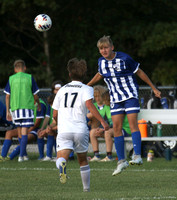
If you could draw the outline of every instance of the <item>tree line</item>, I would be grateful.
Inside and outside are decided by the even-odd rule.
[[[30,1],[26,0],[0,0],[0,20],[1,24],[0,29],[0,88],[4,88],[9,76],[13,73],[13,64],[14,60],[20,58],[25,60],[27,67],[27,72],[33,74],[38,83],[39,87],[49,87],[54,80],[62,80],[64,83],[68,81],[68,74],[66,68],[68,60],[74,57],[82,58],[86,60],[88,65],[88,76],[86,81],[90,79],[97,71],[97,61],[100,55],[96,46],[97,40],[104,35],[110,35],[114,43],[115,51],[122,51],[127,53],[135,60],[140,63],[140,67],[148,74],[155,84],[168,85],[173,85],[177,84],[177,69],[176,64],[177,58],[176,54],[177,46],[177,0],[168,1],[162,0],[132,0],[112,0],[108,1],[98,0],[94,1],[70,0],[53,0],[49,1],[45,0],[34,0]],[[41,13],[47,13],[51,18],[53,23],[52,27],[48,32],[42,33],[35,30],[34,25],[34,18]],[[138,80],[140,85],[144,84]]]

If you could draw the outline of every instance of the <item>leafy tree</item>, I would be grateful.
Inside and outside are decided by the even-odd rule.
[[[175,66],[176,60],[177,41],[176,37],[177,29],[177,5],[175,0],[168,1],[160,0],[155,0],[151,1],[147,0],[136,0],[132,1],[128,0],[93,1],[71,0],[60,1],[54,0],[49,1],[45,0],[0,0],[0,19],[1,23],[0,32],[0,54],[1,58],[0,65],[0,74],[2,78],[0,81],[0,87],[4,87],[9,75],[12,74],[13,67],[9,68],[17,57],[25,60],[28,68],[28,72],[33,74],[40,87],[49,87],[53,80],[59,79],[64,82],[68,82],[68,74],[66,70],[66,66],[69,59],[75,57],[87,59],[88,67],[88,81],[97,71],[97,60],[100,55],[96,46],[97,40],[104,35],[110,35],[113,40],[115,46],[115,50],[127,52],[137,61],[141,63],[140,67],[156,82],[161,82],[162,85],[166,84],[171,85],[176,83],[176,72],[177,70]],[[45,33],[41,33],[35,30],[33,24],[34,17],[40,13],[46,13],[51,17],[53,24],[51,30]],[[145,84],[139,80],[139,84]]]

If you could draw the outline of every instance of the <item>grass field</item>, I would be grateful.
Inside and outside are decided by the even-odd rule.
[[[105,163],[90,163],[91,173],[91,191],[87,193],[83,193],[79,167],[77,160],[68,162],[67,169],[67,173],[70,178],[66,184],[61,184],[58,177],[58,170],[57,170],[54,162],[41,162],[37,160],[37,155],[33,154],[30,154],[30,161],[21,163],[18,163],[17,160],[2,162],[0,164],[0,200],[18,200],[16,199],[25,200],[56,200],[54,199],[63,200],[107,200],[149,200],[160,199],[164,200],[171,199],[169,200],[177,199],[177,159],[173,157],[172,161],[167,161],[163,158],[155,158],[153,162],[149,163],[144,158],[144,164],[141,166],[130,166],[121,174],[115,177],[112,177],[112,173],[116,165],[116,161]]]

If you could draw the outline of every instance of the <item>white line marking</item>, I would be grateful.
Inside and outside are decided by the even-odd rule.
[[[1,167],[0,170],[7,171],[31,171],[29,170],[34,171],[55,171],[59,169],[55,168],[25,168],[27,167],[23,168],[9,168]],[[152,169],[149,170],[145,169],[130,169],[125,171],[129,172],[133,172],[131,171],[136,172],[177,172],[177,169],[162,169],[164,170]],[[89,170],[94,171],[109,171],[112,169],[104,169],[106,168],[102,169],[92,168]],[[79,168],[75,169],[66,169],[69,171],[77,171],[81,169]],[[114,170],[113,168],[112,170]]]

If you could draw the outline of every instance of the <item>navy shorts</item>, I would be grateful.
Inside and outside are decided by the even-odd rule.
[[[26,128],[34,126],[33,118],[28,118],[30,119],[20,119],[14,120],[14,123],[16,127],[28,127]]]
[[[130,99],[120,102],[116,103],[111,103],[110,106],[111,111],[111,115],[124,114],[137,113],[141,112],[140,111],[139,99],[134,98],[130,98]]]

